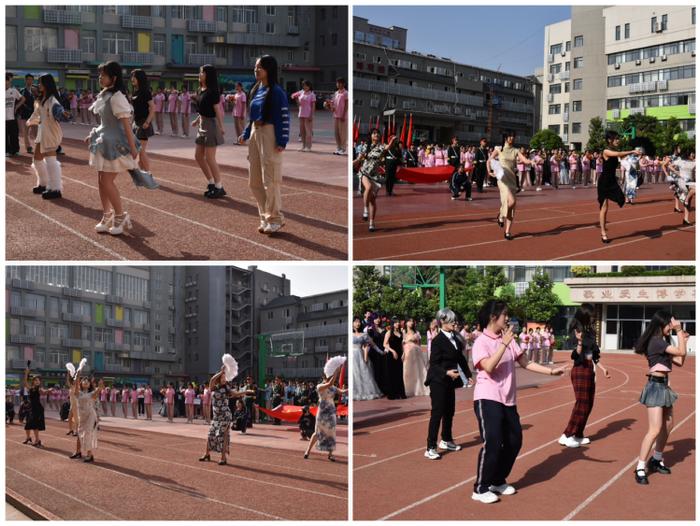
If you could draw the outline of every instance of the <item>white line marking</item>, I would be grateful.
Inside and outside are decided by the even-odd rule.
[[[77,502],[84,506],[91,508],[113,519],[122,520],[121,518],[74,496],[61,491],[54,486],[51,486],[44,483],[9,466],[6,466],[6,469],[14,472],[19,475],[28,479],[48,489]]]
[[[105,246],[88,237],[80,232],[68,226],[21,201],[9,194],[5,194],[7,198],[26,208],[52,223],[66,230],[81,239],[104,251],[116,259],[123,260],[129,259],[125,257]]]
[[[623,468],[579,505],[561,520],[566,521],[571,520],[599,496],[604,492],[614,483],[631,469],[638,461],[638,457],[637,457]],[[672,434],[696,413],[694,409],[690,414],[675,426],[671,431]]]

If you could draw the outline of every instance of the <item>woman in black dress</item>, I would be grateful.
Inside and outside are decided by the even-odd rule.
[[[134,109],[134,131],[141,144],[141,148],[139,152],[139,165],[141,169],[150,172],[150,162],[147,153],[148,139],[154,135],[154,131],[151,124],[155,117],[155,104],[153,101],[146,74],[143,69],[136,69],[131,72],[131,80],[133,91],[130,101]]]
[[[366,331],[371,340],[371,344],[376,352],[369,352],[369,358],[372,363],[374,378],[377,385],[382,393],[387,394],[386,387],[386,360],[384,346],[385,331],[381,323],[381,317],[376,314]]]
[[[391,323],[391,327],[384,337],[384,348],[386,351],[386,391],[384,391],[388,399],[406,399],[405,387],[403,381],[403,336],[400,329],[400,323],[398,318],[393,317]]]
[[[41,384],[41,377],[37,375],[32,378],[30,388],[29,375],[30,371],[28,367],[24,373],[23,390],[27,390],[30,406],[30,411],[26,419],[25,425],[26,439],[23,443],[41,447],[42,445],[39,435],[39,431],[45,431],[44,407],[41,403],[41,396],[46,393]],[[33,443],[30,434],[32,430],[34,434],[34,441]]]
[[[616,171],[619,163],[619,159],[635,152],[633,150],[620,152],[615,149],[619,147],[620,141],[618,133],[609,129],[606,133],[607,148],[603,152],[603,171],[597,183],[598,200],[600,208],[599,218],[601,230],[601,239],[604,244],[610,243],[611,240],[607,237],[606,226],[608,206],[608,201],[612,201],[623,207],[625,200],[625,196],[617,180]]]

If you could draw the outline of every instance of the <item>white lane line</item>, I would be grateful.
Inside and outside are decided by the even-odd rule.
[[[208,230],[255,246],[284,256],[291,259],[300,260],[305,259],[291,253],[256,242],[249,239],[217,228],[159,208],[133,199],[122,196],[122,200],[127,201],[151,210],[161,213],[179,220]],[[63,181],[70,181],[98,191],[98,188],[79,180],[63,175]]]
[[[629,471],[638,461],[638,456],[633,460],[599,488],[561,520],[565,521],[573,519],[577,515],[590,504],[600,495],[605,492],[608,488]],[[671,434],[678,429],[696,413],[694,409],[690,414],[675,426],[671,431]]]
[[[87,242],[104,251],[115,259],[122,260],[127,260],[128,258],[99,243],[80,232],[64,224],[48,215],[16,198],[10,194],[6,194],[7,199],[9,199],[22,206],[30,210],[45,219],[63,229],[71,233],[83,241]]]
[[[399,259],[416,259],[412,256],[415,256],[443,252],[452,252],[456,250],[471,248],[497,243],[502,244],[506,244],[510,242],[504,239],[496,239],[482,242],[420,251],[382,257],[371,258],[374,259],[382,259],[386,260]],[[598,227],[597,225],[587,225],[573,228],[566,231],[571,232],[588,229],[594,229]],[[632,222],[639,222],[641,218],[634,218],[609,224],[615,224],[617,225]],[[531,235],[517,236],[515,240],[533,239],[540,234]],[[669,213],[664,213],[651,216],[645,216],[644,219],[650,219],[670,215]],[[542,219],[535,219],[517,222],[519,224],[542,221]],[[467,224],[454,229],[463,229],[469,226]],[[362,238],[359,240],[370,239],[379,239],[374,237]],[[441,229],[441,233],[449,229]],[[411,233],[415,237],[415,231]],[[484,226],[494,226],[492,225],[481,225]],[[471,228],[477,228],[473,225]]]
[[[642,237],[637,239],[633,239],[628,241],[608,244],[602,247],[597,248],[557,257],[553,258],[553,260],[557,260],[570,259],[579,256],[603,251],[640,242],[650,240],[646,237]],[[680,227],[674,230],[663,232],[662,231],[659,237],[665,236],[684,231],[688,231],[693,229],[693,226],[688,226],[686,227]]]
[[[358,471],[399,458],[425,450],[425,447],[421,447],[415,449],[394,455],[365,465],[359,466],[354,468],[354,471]],[[552,407],[522,416],[520,417],[521,421],[527,418],[533,417],[574,403],[573,400]],[[629,376],[623,371],[609,366],[609,369],[618,371],[624,375],[626,379],[623,383],[615,387],[597,393],[598,396],[614,390],[618,390],[629,382]],[[478,434],[478,429],[471,432],[456,436],[457,439],[467,437]]]
[[[376,520],[388,520],[398,515],[432,500],[440,496],[474,481],[477,476],[473,476],[468,479],[455,484],[438,492],[428,496],[416,502],[404,507]],[[517,456],[516,461],[539,451],[553,444],[558,444],[558,437]],[[624,408],[595,421],[586,425],[595,425],[616,415],[639,405],[639,401],[634,403]]]
[[[216,499],[202,495],[189,495],[191,498],[204,500],[217,503],[226,506],[235,508],[243,511],[255,513],[275,520],[286,520],[286,519],[250,508],[226,502],[220,501]],[[154,485],[167,490],[172,490],[172,488],[165,484],[146,478],[141,478],[103,466],[98,463],[94,463],[91,467],[95,467],[141,482]],[[56,456],[65,460],[67,457],[58,453],[44,450],[40,448],[37,448],[38,450],[48,454]],[[103,450],[110,448],[101,448]],[[20,444],[20,442],[15,443]]]
[[[64,497],[75,501],[84,506],[97,511],[115,520],[122,520],[121,518],[107,511],[95,506],[72,495],[66,493],[53,486],[48,485],[43,482],[36,479],[9,466],[6,466],[6,469],[26,478],[39,485],[49,490],[57,493]]]

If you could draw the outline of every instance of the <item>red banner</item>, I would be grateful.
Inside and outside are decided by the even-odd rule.
[[[396,175],[397,179],[407,182],[413,183],[432,184],[448,181],[454,172],[454,168],[451,166],[438,166],[440,167],[418,168],[410,168],[402,167],[398,170]]]
[[[260,411],[269,416],[276,419],[297,423],[302,415],[302,406],[288,405],[281,405],[271,411],[256,404],[256,406]],[[345,405],[338,405],[336,409],[336,415],[343,417],[347,417],[348,413],[348,407]],[[310,409],[311,414],[316,415],[318,410],[318,406],[312,406]]]

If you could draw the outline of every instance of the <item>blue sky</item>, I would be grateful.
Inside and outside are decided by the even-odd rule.
[[[500,65],[503,72],[521,75],[531,75],[536,67],[543,67],[544,26],[570,18],[570,6],[492,6],[440,6],[436,7],[390,6],[355,6],[352,14],[368,19],[370,23],[386,27],[393,25],[407,28],[407,49],[449,58],[458,62],[496,70]]]

